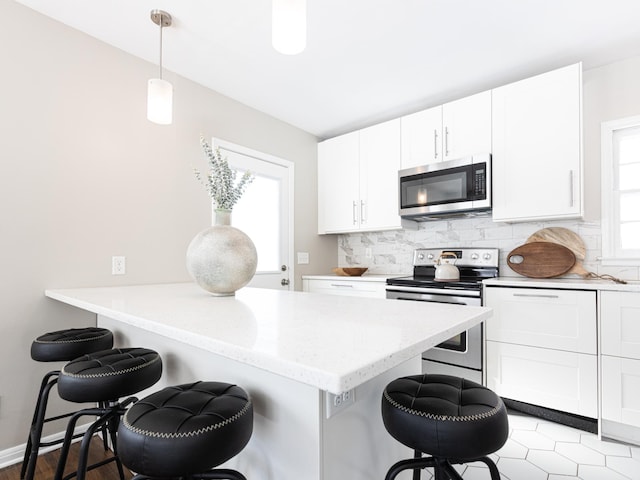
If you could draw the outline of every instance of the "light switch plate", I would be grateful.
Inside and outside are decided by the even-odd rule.
[[[297,252],[297,263],[300,264],[309,264],[309,253],[307,252]]]

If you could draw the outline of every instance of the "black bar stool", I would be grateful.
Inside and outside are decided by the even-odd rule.
[[[58,380],[58,391],[61,398],[75,403],[97,403],[98,407],[79,410],[70,417],[62,446],[54,480],[68,479],[75,476],[80,480],[84,480],[87,471],[113,461],[116,462],[121,480],[125,480],[124,471],[118,455],[117,432],[118,424],[128,405],[136,401],[134,397],[120,399],[141,391],[153,385],[160,379],[162,372],[162,361],[158,353],[152,350],[143,348],[125,348],[99,351],[79,357],[66,364],[61,371]],[[74,430],[79,419],[84,416],[97,417],[84,433],[80,448],[77,470],[65,477],[64,472]],[[111,440],[113,451],[113,456],[88,467],[88,451],[91,439],[98,430],[105,431],[105,426]]]
[[[462,378],[444,375],[430,375],[426,374],[399,378],[388,384],[382,396],[382,418],[387,431],[398,441],[414,450],[414,458],[399,461],[390,468],[385,479],[392,480],[403,470],[413,469],[413,480],[419,480],[422,468],[433,467],[436,479],[463,480],[452,465],[480,461],[488,466],[492,480],[500,480],[500,475],[494,462],[487,456],[501,448],[508,438],[508,416],[502,400],[492,391],[476,383]],[[423,459],[423,452],[431,456]]]
[[[133,480],[170,478],[246,480],[245,476],[235,470],[214,468],[238,454],[247,444],[252,434],[253,426],[253,407],[248,394],[239,386],[217,382],[197,382],[190,384],[168,387],[137,402],[127,411],[118,430],[119,454],[122,461],[129,469],[138,473]]]
[[[113,344],[113,333],[107,329],[92,327],[59,330],[36,337],[31,346],[31,359],[40,362],[67,362],[84,354],[112,348]],[[46,412],[49,395],[51,390],[58,380],[60,370],[54,370],[47,373],[42,380],[35,407],[21,469],[20,479],[33,480],[38,455],[40,447],[46,447],[60,444],[62,440],[42,443],[41,438],[44,424],[53,421],[71,416],[74,412],[46,418]]]

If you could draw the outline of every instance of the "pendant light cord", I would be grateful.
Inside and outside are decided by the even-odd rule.
[[[162,16],[159,23],[160,34],[159,36],[160,40],[159,53],[160,51],[159,66],[159,77],[162,81],[162,68],[163,46],[163,25]]]

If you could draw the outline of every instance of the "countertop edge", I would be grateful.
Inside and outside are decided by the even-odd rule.
[[[301,279],[316,280],[325,280],[348,281],[371,282],[379,282],[384,283],[387,279],[392,278],[403,276],[402,274],[373,274],[358,276],[344,276],[332,274],[321,274],[319,275],[303,275]]]
[[[507,286],[537,288],[564,289],[589,290],[633,292],[640,292],[640,282],[634,281],[624,284],[617,284],[612,281],[599,279],[589,280],[565,278],[538,279],[523,277],[496,277],[498,278],[488,279],[483,281],[483,286]]]

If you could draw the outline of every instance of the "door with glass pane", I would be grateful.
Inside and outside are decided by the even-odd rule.
[[[221,156],[227,159],[231,168],[244,172],[248,170],[253,173],[254,179],[232,211],[232,225],[246,233],[253,241],[257,249],[258,261],[256,274],[248,286],[252,287],[282,289],[293,289],[293,197],[293,166],[292,162],[223,141],[214,138],[212,146],[220,148]]]

